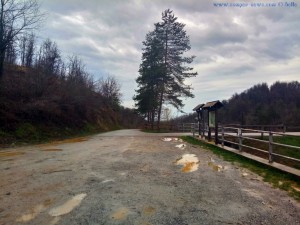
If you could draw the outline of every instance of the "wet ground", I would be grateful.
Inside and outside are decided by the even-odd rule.
[[[80,138],[34,146],[0,150],[0,225],[23,224],[47,224],[51,225],[88,224],[99,224],[158,225],[241,224],[300,224],[300,204],[291,199],[284,191],[278,190],[263,182],[261,178],[254,174],[222,160],[206,150],[184,143],[178,138],[160,135],[142,133],[136,130],[123,130],[93,136],[86,138]]]

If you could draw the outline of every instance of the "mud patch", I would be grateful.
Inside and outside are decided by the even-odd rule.
[[[83,193],[75,196],[71,199],[66,202],[62,205],[54,208],[49,211],[49,215],[55,217],[63,215],[70,213],[73,209],[79,205],[80,205],[81,201],[85,198],[87,194]]]
[[[156,210],[154,207],[150,206],[146,207],[143,209],[143,214],[147,215],[145,216],[150,216],[154,214]]]
[[[74,143],[83,142],[88,140],[88,138],[84,137],[79,137],[77,138],[68,139],[60,141],[59,140],[60,145],[62,143]]]
[[[46,199],[43,204],[40,204],[34,207],[29,213],[25,214],[20,217],[16,219],[16,222],[21,222],[25,223],[30,221],[34,219],[38,214],[42,212],[52,204],[54,202],[50,199]]]
[[[199,165],[199,161],[195,154],[186,154],[181,157],[181,158],[176,161],[176,165],[180,165],[184,167],[182,167],[182,172],[186,172],[185,173],[189,172],[193,172],[197,170],[198,170]]]
[[[9,157],[23,155],[26,153],[24,152],[19,152],[5,151],[0,151],[0,158],[5,157]]]
[[[41,147],[46,146],[57,145],[61,144],[76,143],[83,142],[89,140],[88,138],[84,137],[77,137],[79,138],[65,139],[67,140],[56,141],[45,144],[38,145]]]
[[[40,151],[49,152],[59,152],[64,150],[60,149],[57,149],[53,148],[55,149],[44,149]]]
[[[120,220],[125,220],[127,217],[129,213],[129,210],[127,208],[123,207],[121,208],[120,208],[111,215],[111,218],[115,220],[122,221]]]
[[[224,166],[214,164],[214,162],[210,161],[209,163],[208,161],[208,166],[212,168],[214,171],[218,172],[222,171],[223,167]]]

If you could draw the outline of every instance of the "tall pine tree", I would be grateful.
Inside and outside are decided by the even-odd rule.
[[[177,18],[169,8],[162,13],[162,22],[156,23],[154,31],[147,33],[146,40],[143,44],[145,46],[139,71],[140,75],[137,79],[138,87],[137,94],[134,99],[137,101],[138,111],[142,108],[140,108],[142,102],[150,105],[147,112],[150,112],[151,104],[155,103],[154,106],[157,119],[158,129],[161,118],[161,113],[163,104],[172,104],[175,108],[180,109],[184,106],[181,97],[194,97],[192,93],[189,85],[184,84],[185,79],[198,75],[194,72],[190,72],[194,69],[186,65],[191,64],[195,56],[187,57],[182,55],[190,49],[190,42],[185,30],[184,31],[185,24],[177,22]],[[148,90],[148,94],[145,95],[146,91],[143,90]],[[150,100],[145,101],[146,97]]]
[[[161,81],[161,74],[162,70],[161,65],[161,60],[160,60],[163,49],[161,43],[157,38],[154,32],[150,32],[146,35],[146,39],[143,43],[144,47],[143,49],[142,60],[139,71],[140,75],[136,80],[138,84],[139,89],[136,91],[137,95],[133,98],[136,102],[136,106],[138,111],[147,118],[147,120],[153,127],[155,119],[158,110],[158,99],[159,89]]]

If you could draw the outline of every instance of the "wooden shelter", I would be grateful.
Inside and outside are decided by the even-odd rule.
[[[200,104],[196,106],[193,110],[194,111],[196,111],[198,115],[199,129],[199,135],[204,136],[204,125],[205,127],[203,112],[206,111],[207,111],[207,115],[208,121],[207,120],[208,126],[208,139],[210,142],[211,138],[211,129],[214,128],[215,132],[215,142],[217,145],[218,141],[218,109],[219,109],[224,106],[223,105],[219,100],[215,100],[217,101],[208,102],[205,104]],[[202,134],[201,131],[201,129],[202,130]]]

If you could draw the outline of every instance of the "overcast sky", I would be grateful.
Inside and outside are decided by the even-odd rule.
[[[161,12],[168,8],[172,9],[179,22],[186,24],[185,29],[190,37],[191,49],[187,54],[196,56],[192,65],[198,76],[187,81],[194,89],[195,98],[183,100],[185,104],[184,111],[189,113],[197,104],[219,99],[219,100],[228,99],[235,93],[239,93],[256,84],[264,82],[271,84],[277,81],[300,81],[300,0],[296,0],[297,7],[287,7],[281,4],[281,0],[259,0],[255,1],[245,0],[241,1],[229,0],[227,2],[236,3],[241,2],[248,3],[248,7],[215,7],[213,3],[226,2],[225,0],[84,0],[41,0],[42,10],[47,12],[47,18],[39,34],[41,38],[49,38],[57,43],[64,56],[75,54],[81,57],[85,63],[87,70],[97,78],[108,74],[114,75],[122,86],[123,99],[123,105],[131,108],[134,104],[132,98],[135,93],[137,76],[142,53],[141,49],[146,33],[154,29],[154,23],[161,21]],[[275,7],[252,7],[249,3],[276,3]]]

